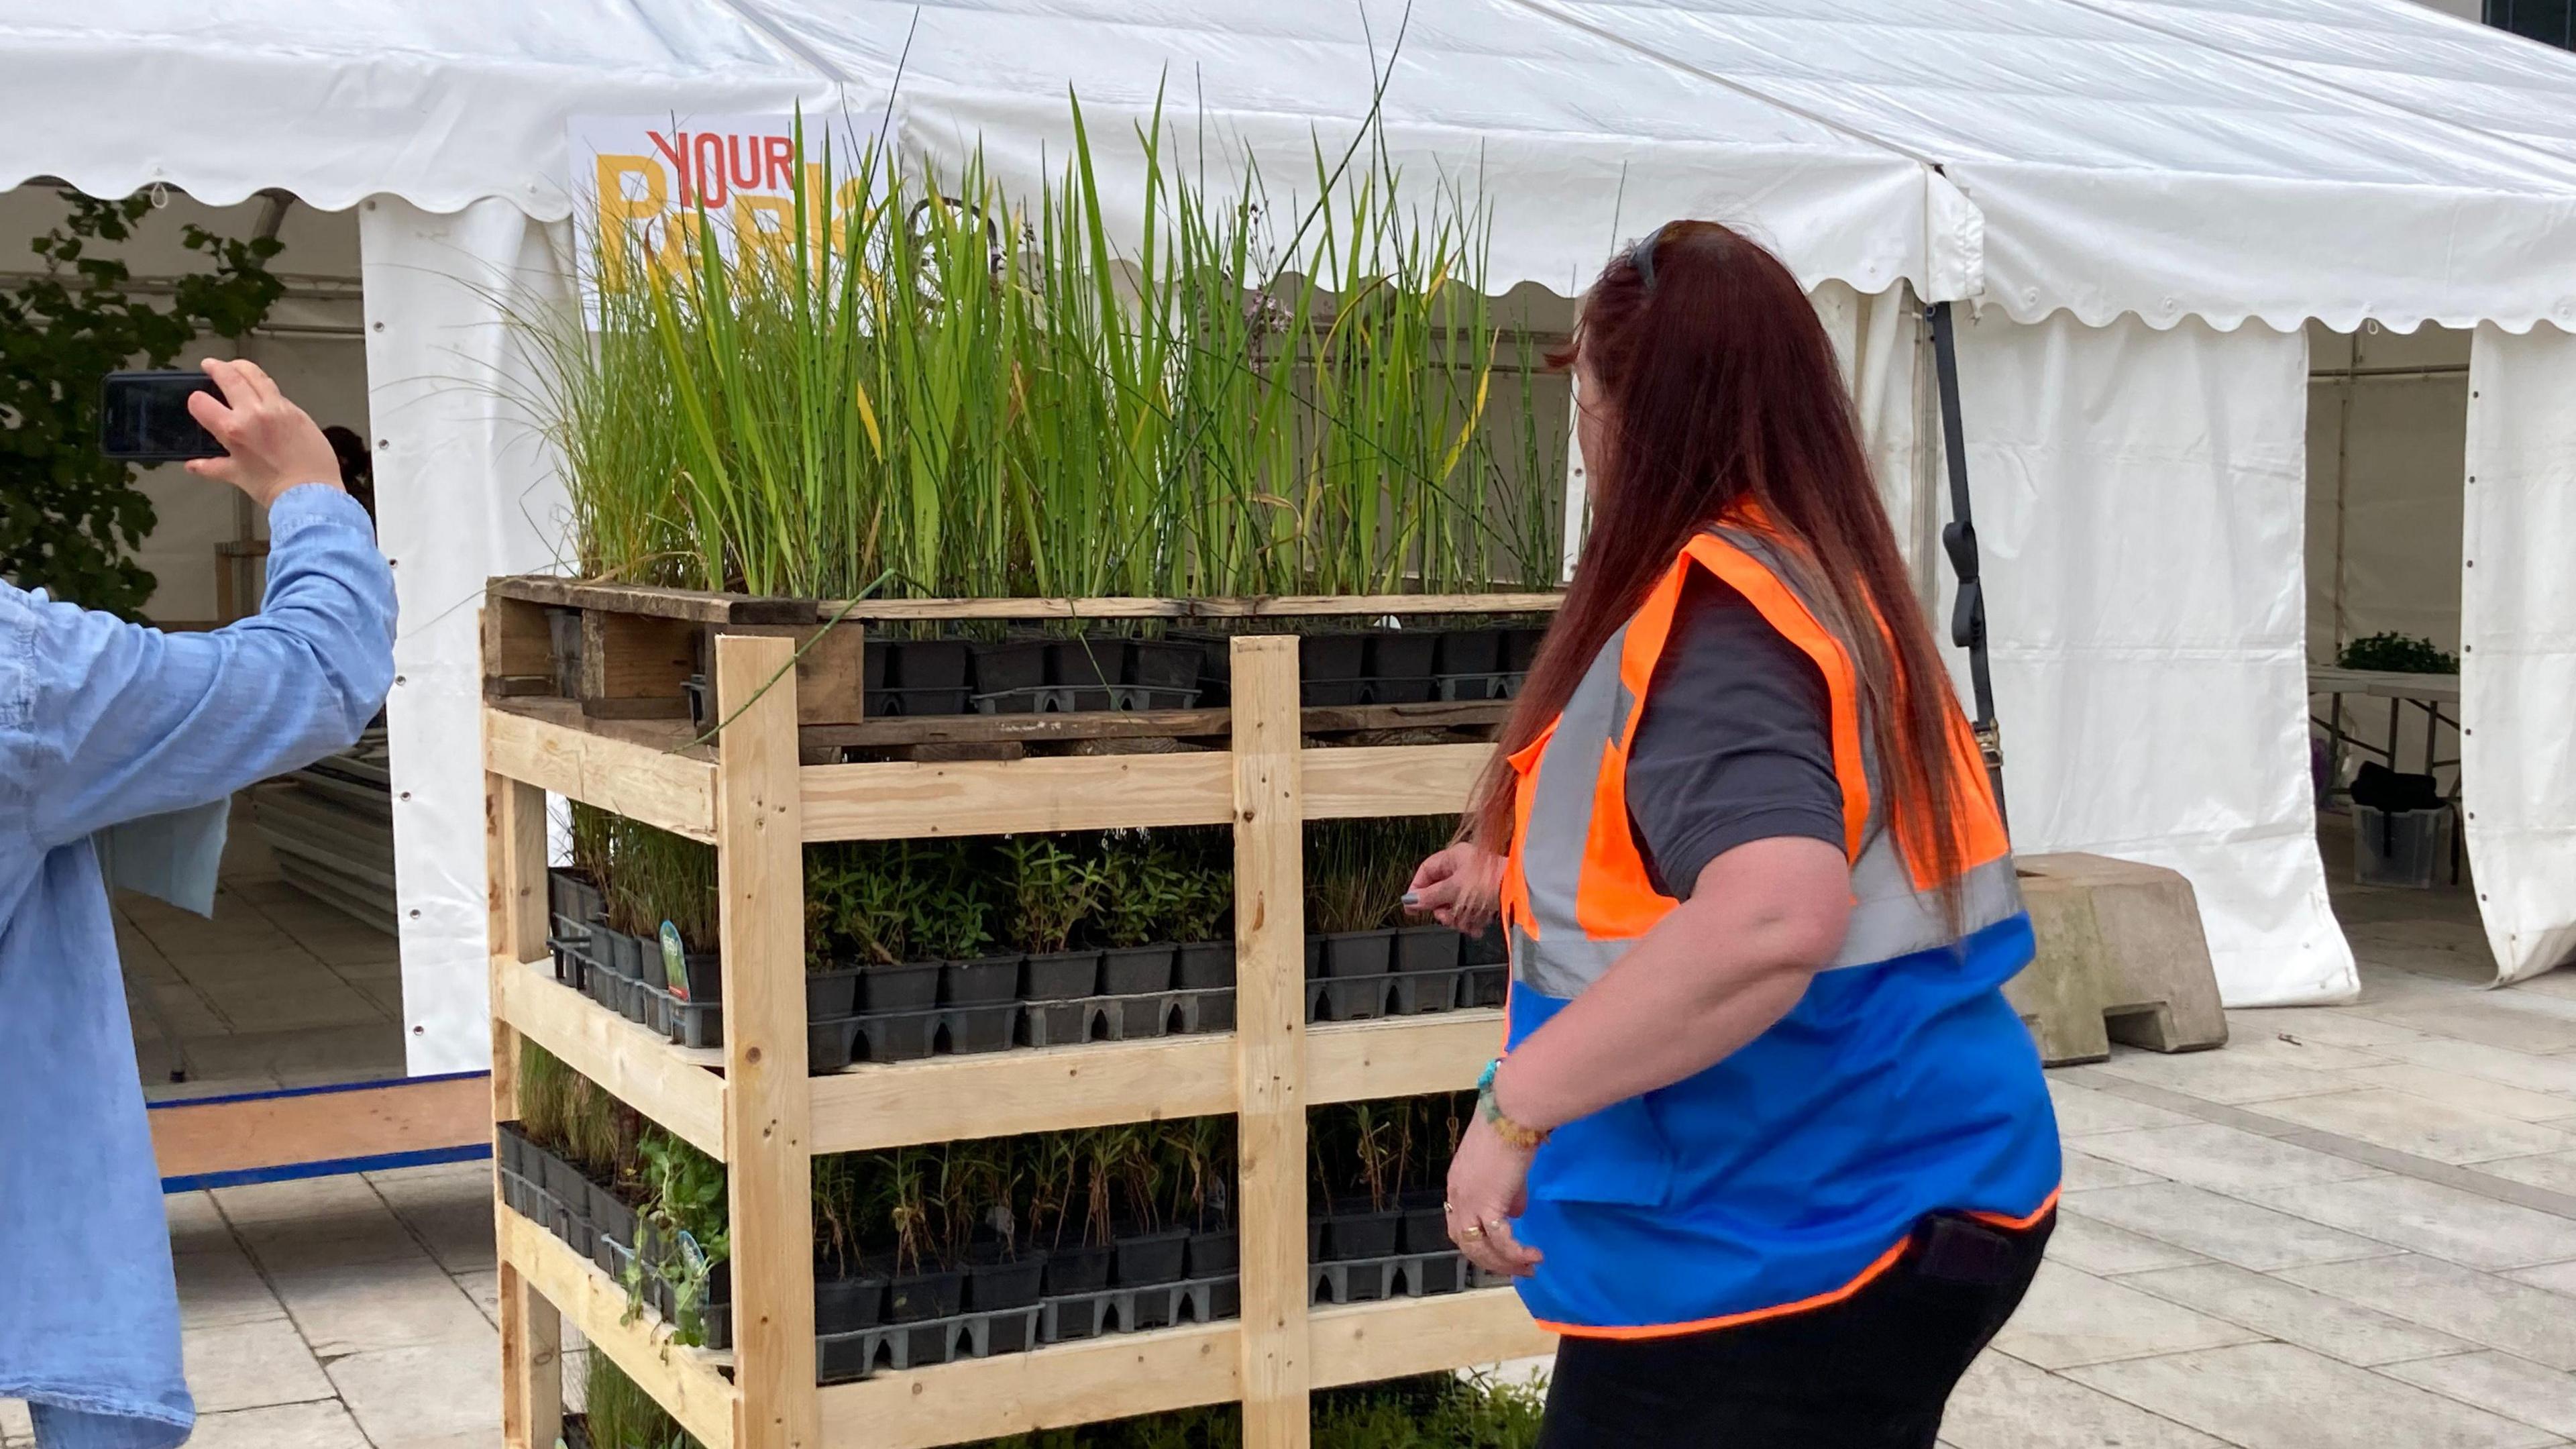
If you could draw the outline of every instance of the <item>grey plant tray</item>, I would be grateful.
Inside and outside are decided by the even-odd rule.
[[[1068,1000],[1021,1004],[1021,1043],[1034,1047],[1129,1040],[1230,1031],[1236,1023],[1236,991],[1232,986],[1204,989],[1087,997]]]
[[[1461,966],[1413,972],[1394,972],[1372,975],[1310,978],[1305,982],[1308,1021],[1356,1021],[1381,1017],[1439,1013],[1466,1008],[1500,1005],[1508,967],[1500,965]]]
[[[1240,1279],[1235,1274],[1149,1286],[1113,1287],[1099,1292],[1048,1297],[1040,1302],[1039,1343],[1049,1345],[1101,1337],[1111,1333],[1144,1331],[1187,1323],[1208,1323],[1236,1317],[1240,1312]]]
[[[1475,1288],[1507,1285],[1509,1280],[1476,1267],[1455,1250],[1423,1254],[1405,1254],[1376,1259],[1309,1264],[1310,1303],[1335,1305],[1374,1302],[1397,1297],[1435,1296]]]
[[[971,697],[974,711],[985,715],[1164,711],[1196,708],[1202,690],[1129,685],[1095,686],[1042,686],[980,693]]]
[[[851,1332],[817,1336],[818,1381],[825,1384],[853,1382],[880,1371],[898,1371],[955,1361],[1025,1351],[1037,1345],[1042,1305],[975,1313],[904,1324],[883,1324]]]

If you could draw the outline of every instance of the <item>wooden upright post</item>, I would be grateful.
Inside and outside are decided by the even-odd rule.
[[[540,789],[486,773],[487,935],[494,976],[491,1000],[501,999],[497,973],[545,954],[548,929],[546,795]],[[560,1314],[505,1259],[498,1271],[504,1443],[508,1449],[553,1449],[561,1431],[562,1390]],[[492,1109],[496,1122],[518,1118],[519,1034],[495,1013],[492,1023]],[[495,1214],[507,1212],[496,1189]]]
[[[1236,1051],[1242,1316],[1243,1449],[1308,1449],[1310,1380],[1305,1196],[1306,1121],[1301,831],[1299,790],[1300,696],[1296,638],[1276,636],[1234,640],[1231,672],[1237,900],[1238,1004]]]
[[[793,642],[779,637],[720,636],[714,641],[716,692],[730,719],[720,729],[716,789],[722,953],[725,975],[725,1098],[737,1394],[732,1449],[819,1449],[811,1214],[803,923],[802,827]]]

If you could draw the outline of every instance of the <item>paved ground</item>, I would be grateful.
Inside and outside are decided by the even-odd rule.
[[[2348,1007],[2231,1013],[2234,1042],[2223,1051],[2172,1058],[2124,1051],[2108,1063],[2051,1073],[2070,1163],[2063,1222],[2036,1291],[1954,1402],[1945,1438],[1956,1449],[2532,1449],[2576,1441],[2576,971],[2489,993],[2484,952],[2457,899],[2338,891],[2337,912],[2366,962],[2364,1000]],[[173,1197],[191,1376],[206,1417],[197,1442],[213,1449],[459,1449],[497,1444],[488,1174],[471,1165]],[[0,1445],[25,1444],[24,1417],[0,1405]]]
[[[247,806],[237,803],[211,921],[134,892],[119,892],[114,903],[139,1061],[148,1095],[156,1100],[399,1077],[405,1063],[397,940],[291,888],[280,878]],[[185,1085],[168,1081],[173,1055],[163,1024],[185,1044],[191,1076]],[[161,1009],[157,1018],[136,997],[150,991]]]

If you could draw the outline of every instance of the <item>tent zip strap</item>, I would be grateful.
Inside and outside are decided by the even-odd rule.
[[[1926,309],[1933,345],[1944,456],[1948,479],[1952,519],[1942,529],[1942,542],[1959,584],[1951,620],[1951,643],[1968,651],[1975,713],[1971,726],[1988,774],[1999,814],[2004,810],[2000,732],[1995,713],[1988,648],[1987,624],[1967,467],[1957,357],[1951,302],[1932,302]]]

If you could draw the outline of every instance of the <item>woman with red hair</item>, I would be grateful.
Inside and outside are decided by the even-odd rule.
[[[1535,1318],[1562,1336],[1542,1443],[1546,1448],[1931,1449],[1950,1390],[2027,1291],[2052,1224],[2060,1167],[2055,1125],[2033,1045],[2000,989],[2034,954],[2000,814],[1878,500],[1829,340],[1793,275],[1770,253],[1717,223],[1672,222],[1610,263],[1587,295],[1569,348],[1594,522],[1569,591],[1455,845],[1422,864],[1413,885],[1420,908],[1471,931],[1500,911],[1513,955],[1507,1052],[1486,1073],[1448,1184],[1450,1233],[1473,1261],[1514,1277]]]

